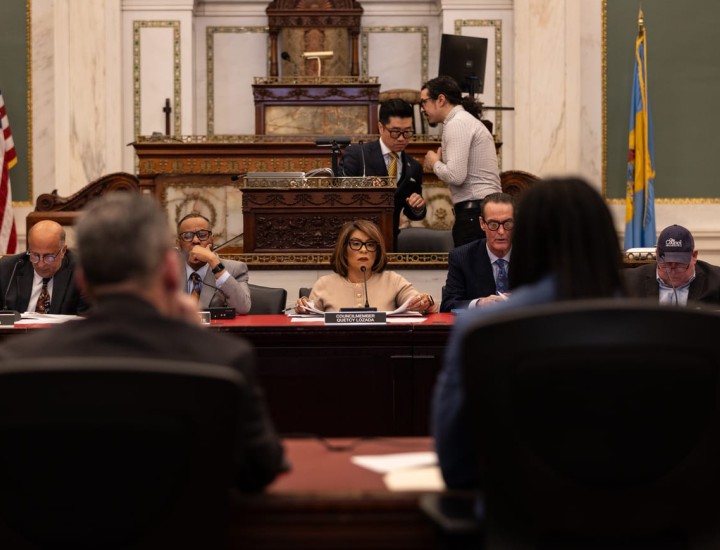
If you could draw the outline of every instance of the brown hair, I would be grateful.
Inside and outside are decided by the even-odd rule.
[[[361,219],[345,223],[339,233],[330,261],[333,271],[346,278],[348,272],[348,264],[346,250],[351,234],[356,230],[360,231],[368,235],[369,239],[378,243],[375,260],[371,269],[374,272],[381,273],[387,265],[387,255],[384,240],[381,232],[378,226],[374,223],[368,220]]]

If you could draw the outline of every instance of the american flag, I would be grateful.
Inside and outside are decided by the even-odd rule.
[[[12,198],[9,173],[10,169],[17,163],[17,157],[2,94],[0,91],[0,128],[2,128],[2,139],[0,139],[0,156],[2,160],[2,171],[0,181],[0,252],[7,254],[15,253],[17,244],[17,236],[12,204]]]

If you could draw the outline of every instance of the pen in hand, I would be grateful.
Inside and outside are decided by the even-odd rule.
[[[496,294],[505,301],[509,299],[509,296],[505,293],[498,291],[497,290]]]

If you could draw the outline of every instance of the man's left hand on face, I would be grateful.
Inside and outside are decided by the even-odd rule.
[[[407,204],[414,210],[421,210],[424,208],[426,203],[421,195],[417,193],[412,193],[406,200]]]

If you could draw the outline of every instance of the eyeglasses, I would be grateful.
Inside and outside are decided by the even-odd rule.
[[[378,247],[378,243],[375,241],[369,241],[365,242],[355,239],[351,239],[348,243],[350,249],[356,251],[360,251],[364,245],[368,252],[375,252]]]
[[[678,273],[684,273],[689,269],[690,265],[688,264],[674,264],[671,262],[667,263],[663,262],[658,262],[662,267],[663,271]]]
[[[434,101],[434,99],[429,97],[428,98],[420,99],[419,104],[419,105],[423,109],[426,102],[432,100]]]
[[[415,131],[411,130],[391,129],[383,125],[383,127],[390,135],[394,139],[398,139],[402,135],[406,139],[413,137]]]
[[[502,222],[494,221],[486,221],[485,223],[489,230],[493,231],[497,231],[501,225],[502,225],[505,230],[508,231],[512,230],[514,226],[514,220],[509,219]]]
[[[46,263],[53,263],[61,253],[64,247],[61,247],[56,253],[40,254],[27,251],[26,254],[28,256],[31,263],[35,264],[39,263],[41,259]]]
[[[194,239],[195,235],[201,241],[205,241],[209,239],[212,234],[212,230],[200,230],[195,232],[191,231],[188,231],[180,233],[179,236],[183,241],[190,242]]]

